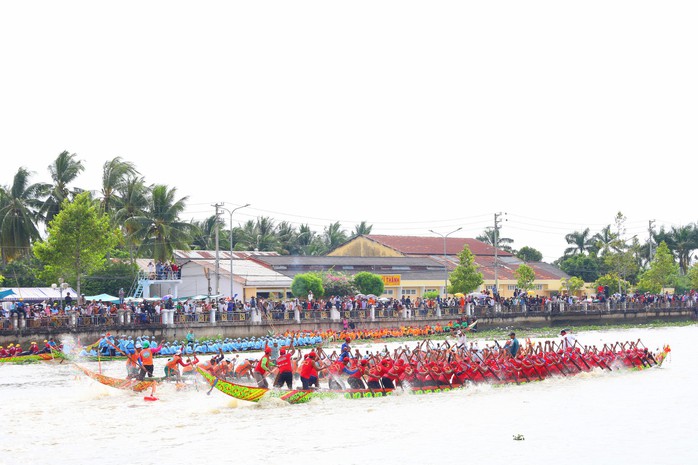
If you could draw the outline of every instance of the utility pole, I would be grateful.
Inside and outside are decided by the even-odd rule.
[[[499,230],[501,223],[501,216],[507,214],[505,213],[499,212],[494,214],[494,235],[493,239],[494,251],[494,274],[495,288],[493,294],[499,294],[498,279],[498,248],[499,234]]]
[[[653,257],[652,237],[653,235],[653,225],[655,222],[655,220],[649,220],[649,262],[651,262]]]
[[[215,293],[216,295],[220,294],[220,264],[219,241],[219,224],[218,220],[219,216],[219,208],[223,206],[222,202],[214,204],[215,209]]]

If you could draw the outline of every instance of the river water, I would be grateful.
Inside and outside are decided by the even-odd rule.
[[[697,363],[689,351],[698,337],[698,325],[680,327],[583,332],[576,335],[583,345],[639,339],[652,350],[668,342],[673,352],[662,368],[642,371],[597,372],[527,384],[498,387],[479,385],[459,391],[419,396],[404,395],[386,398],[314,400],[306,405],[289,405],[276,398],[253,404],[230,398],[215,390],[208,396],[205,389],[179,392],[169,385],[157,390],[158,402],[145,402],[141,394],[109,388],[78,374],[69,364],[0,365],[0,409],[3,433],[0,437],[0,465],[50,463],[54,465],[92,463],[103,465],[192,463],[291,464],[448,464],[474,463],[567,464],[698,464],[698,431],[694,416],[698,411],[695,388],[698,384]],[[102,363],[103,373],[124,377],[124,361]],[[379,346],[359,345],[355,348],[377,350]],[[519,433],[525,440],[513,440]],[[93,361],[86,366],[97,368]]]

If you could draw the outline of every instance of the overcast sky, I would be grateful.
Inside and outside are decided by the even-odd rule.
[[[431,235],[430,228],[444,234],[462,227],[454,236],[474,237],[493,224],[495,212],[507,212],[501,235],[514,239],[514,247],[531,246],[543,252],[545,261],[554,261],[565,250],[564,234],[589,227],[593,234],[612,222],[618,210],[627,216],[627,235],[647,239],[649,220],[656,220],[655,227],[688,224],[697,220],[695,201],[698,112],[698,1],[613,1],[365,1],[206,2],[3,2],[0,7],[0,151],[3,160],[0,184],[9,185],[20,165],[36,172],[35,181],[48,181],[47,167],[63,149],[77,154],[87,168],[76,184],[98,190],[103,162],[118,155],[135,163],[148,182],[177,186],[179,195],[190,197],[185,219],[201,219],[214,213],[212,203],[225,201],[227,208],[253,204],[235,213],[234,224],[263,215],[319,229],[339,220],[348,232],[365,219],[377,234]]]

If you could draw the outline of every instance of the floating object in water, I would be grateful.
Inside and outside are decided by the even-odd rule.
[[[513,435],[513,440],[520,441],[525,440],[524,436],[521,434],[515,434],[517,435]]]
[[[144,399],[144,401],[156,401],[159,399],[153,396],[145,396]]]

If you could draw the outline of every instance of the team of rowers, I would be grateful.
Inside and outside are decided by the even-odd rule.
[[[652,353],[633,342],[617,343],[611,347],[582,347],[568,330],[561,330],[559,342],[549,340],[535,344],[528,339],[521,345],[512,331],[504,344],[480,349],[475,342],[468,345],[463,331],[456,332],[457,340],[454,344],[447,342],[435,345],[429,340],[424,340],[413,349],[406,346],[395,349],[391,354],[386,347],[380,352],[361,354],[358,349],[352,351],[350,338],[346,338],[339,351],[328,355],[320,346],[303,355],[292,346],[285,347],[267,346],[258,361],[245,360],[241,363],[225,359],[222,353],[199,366],[219,378],[234,381],[254,379],[259,387],[269,388],[269,379],[274,387],[293,389],[293,379],[299,379],[304,390],[320,388],[320,379],[327,380],[329,389],[393,389],[398,386],[424,387],[461,385],[468,381],[529,381],[556,374],[565,376],[597,367],[607,369],[618,360],[628,366],[651,365],[657,363]],[[184,365],[192,370],[196,360]]]
[[[54,340],[52,336],[48,340],[43,340],[43,347],[39,347],[36,341],[32,341],[28,349],[24,350],[19,343],[16,344],[10,343],[7,348],[0,346],[0,358],[5,358],[30,355],[37,355],[39,354],[56,352],[60,350],[59,345]]]

